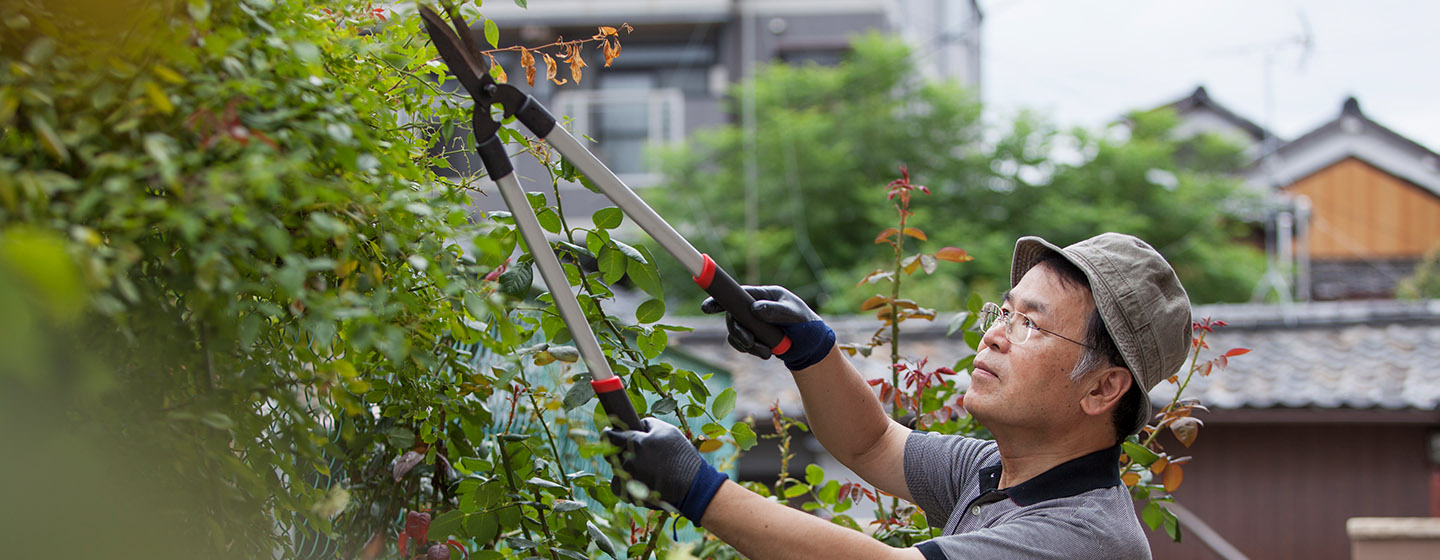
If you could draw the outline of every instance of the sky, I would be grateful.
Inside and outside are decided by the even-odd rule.
[[[1427,0],[1312,0],[1188,0],[983,0],[982,95],[992,115],[1012,116],[1022,108],[1036,110],[1061,126],[1100,127],[1127,111],[1159,106],[1189,95],[1201,84],[1215,101],[1288,140],[1336,118],[1346,97],[1355,96],[1366,116],[1432,150],[1440,152],[1440,34],[1435,30],[1440,18],[1440,3]],[[1310,47],[1306,56],[1302,39],[1307,33],[1301,17],[1309,24]],[[1267,66],[1272,93],[1267,97]]]

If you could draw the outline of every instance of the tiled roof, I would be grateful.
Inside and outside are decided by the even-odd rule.
[[[1230,323],[1206,338],[1216,352],[1235,347],[1250,348],[1253,352],[1234,358],[1227,369],[1207,377],[1197,377],[1186,390],[1186,397],[1195,397],[1212,409],[1299,407],[1323,408],[1435,410],[1440,404],[1440,300],[1425,302],[1378,301],[1321,302],[1288,306],[1262,305],[1205,306],[1196,309],[1197,317],[1210,316]],[[1173,394],[1173,385],[1163,384],[1150,394],[1155,401],[1168,400]]]
[[[1434,410],[1440,406],[1440,300],[1425,302],[1375,301],[1322,302],[1287,305],[1217,305],[1196,307],[1194,316],[1225,320],[1228,324],[1206,338],[1213,351],[1201,355],[1202,361],[1233,347],[1251,348],[1252,352],[1231,359],[1228,369],[1194,379],[1185,392],[1213,409],[1297,407],[1408,410]],[[724,340],[724,321],[711,317],[679,320],[697,330],[672,337],[672,348],[729,371],[740,398],[736,408],[742,413],[762,414],[776,401],[788,413],[802,413],[799,396],[789,374],[777,360],[764,361],[732,351]],[[903,331],[901,345],[904,356],[929,356],[931,366],[953,364],[970,353],[958,336],[944,337],[944,324],[949,314],[934,323]],[[879,324],[870,316],[829,319],[841,342],[866,340]],[[869,358],[852,358],[863,377],[888,377],[888,348],[881,347]],[[1153,401],[1164,404],[1173,396],[1174,385],[1163,383],[1150,393]],[[962,373],[956,381],[968,386],[968,378]]]

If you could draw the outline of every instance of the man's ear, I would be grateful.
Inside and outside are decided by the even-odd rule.
[[[1110,414],[1122,399],[1133,383],[1131,372],[1126,368],[1118,366],[1111,366],[1092,373],[1087,377],[1086,392],[1082,397],[1081,404],[1082,410],[1088,415],[1095,416],[1105,414]]]

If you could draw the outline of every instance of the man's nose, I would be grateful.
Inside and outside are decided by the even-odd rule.
[[[983,333],[981,343],[985,347],[992,347],[1001,350],[1007,348],[1010,343],[1008,339],[1007,322],[1002,318],[997,320]]]

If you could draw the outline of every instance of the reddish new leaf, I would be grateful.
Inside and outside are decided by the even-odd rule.
[[[917,228],[911,227],[906,227],[903,231],[904,235],[918,239],[923,241],[928,239],[925,233],[921,230]]]
[[[882,231],[876,238],[875,241],[876,244],[885,243],[891,237],[900,232],[898,229],[892,227]]]
[[[1223,354],[1226,358],[1231,357],[1242,355],[1250,352],[1251,350],[1247,348],[1234,348],[1229,350]]]
[[[973,257],[969,256],[965,250],[954,247],[944,247],[935,253],[935,257],[940,260],[959,263],[967,262],[973,260]]]
[[[890,302],[890,298],[880,295],[876,295],[869,298],[862,303],[860,310],[863,311],[869,311],[880,307]]]
[[[431,522],[430,514],[425,512],[411,511],[407,513],[405,525],[405,534],[413,538],[418,541],[424,541]]]

